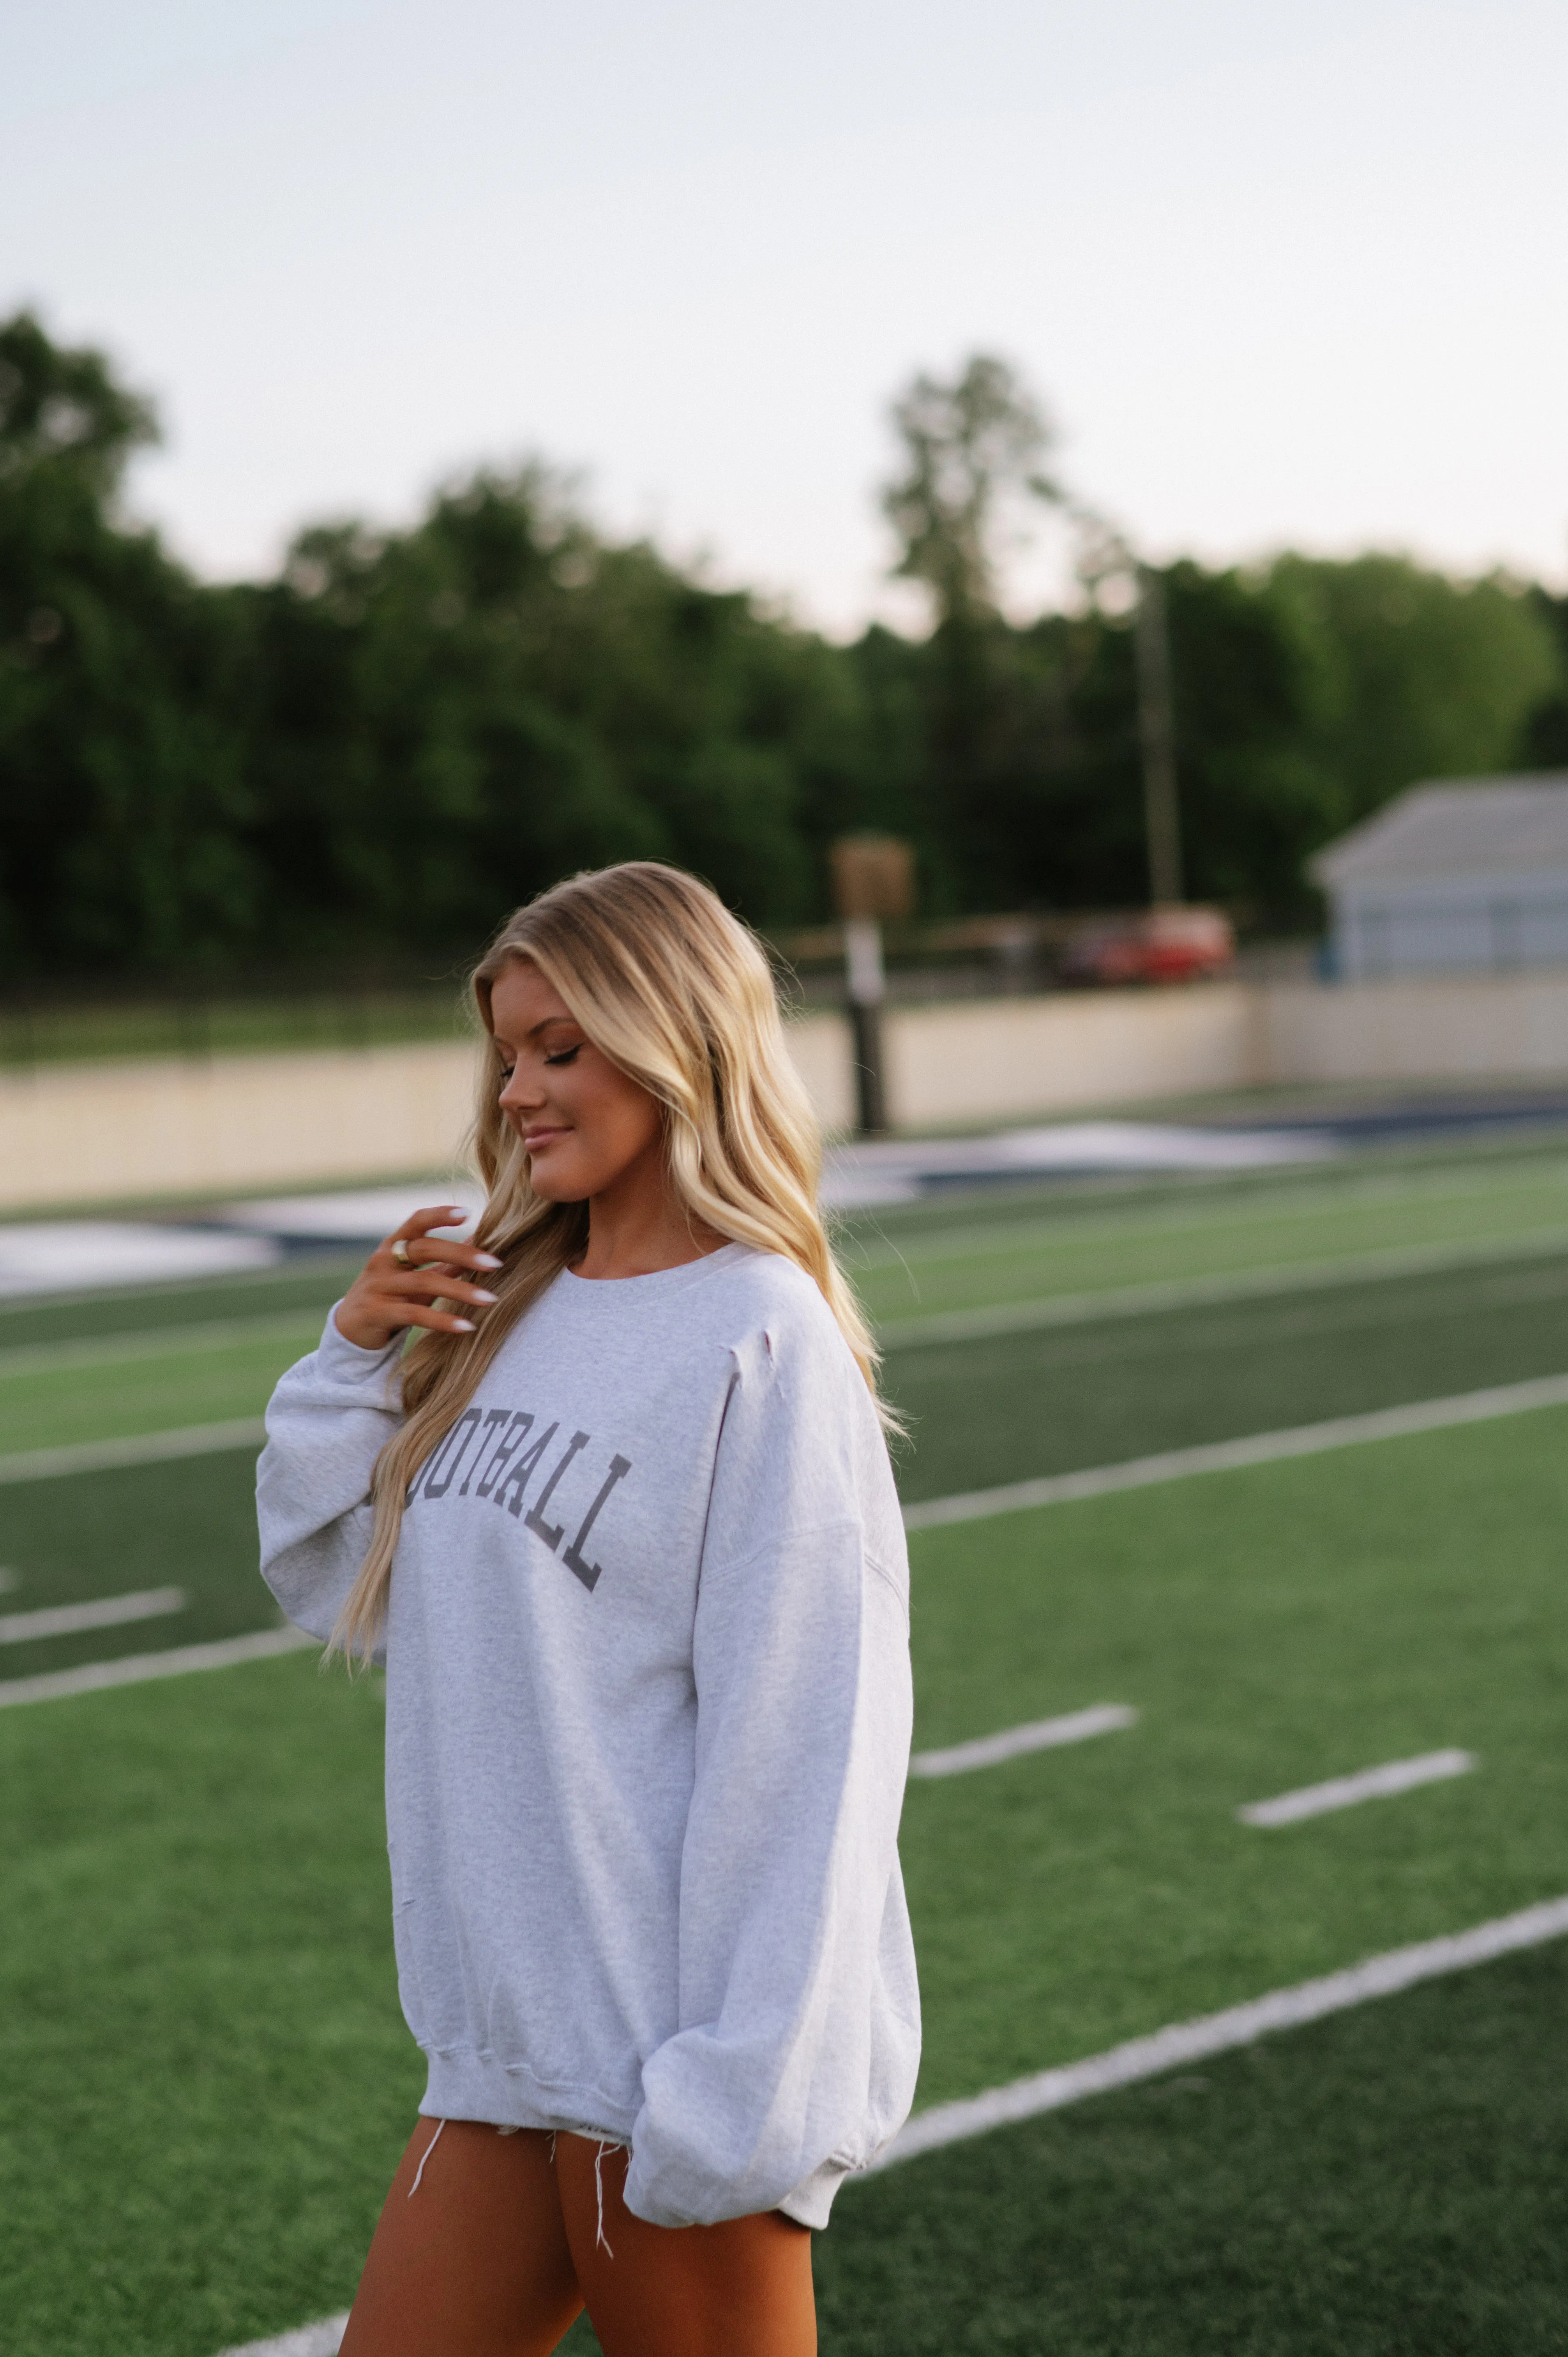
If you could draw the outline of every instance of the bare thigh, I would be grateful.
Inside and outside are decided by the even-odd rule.
[[[454,2120],[440,2125],[421,2116],[399,2166],[377,2226],[341,2348],[343,2357],[537,2357],[554,2349],[583,2305],[564,2222],[549,2135],[525,2129],[504,2136],[489,2125]]]
[[[637,2218],[624,2205],[627,2153],[578,2136],[524,2130],[502,2136],[491,2125],[421,2118],[400,2163],[376,2230],[340,2352],[348,2357],[546,2357],[586,2303],[605,2357],[815,2357],[817,2343],[809,2232],[776,2212],[684,2229],[659,2228]]]
[[[815,2357],[817,2342],[810,2232],[777,2212],[713,2224],[673,2229],[650,2225],[628,2211],[622,2196],[628,2158],[624,2150],[564,2133],[556,2141],[555,2169],[565,2231],[575,2269],[605,2357]]]

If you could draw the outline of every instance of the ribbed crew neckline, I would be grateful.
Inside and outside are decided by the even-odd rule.
[[[692,1262],[680,1264],[666,1269],[622,1278],[585,1278],[570,1268],[563,1269],[558,1281],[574,1289],[578,1299],[590,1296],[603,1296],[614,1300],[643,1301],[682,1290],[691,1284],[701,1282],[720,1267],[731,1265],[750,1248],[730,1242]]]

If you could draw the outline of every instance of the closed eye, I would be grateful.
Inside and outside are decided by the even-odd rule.
[[[581,1043],[577,1043],[571,1048],[546,1055],[543,1059],[544,1063],[551,1066],[568,1064],[573,1061],[580,1051]]]

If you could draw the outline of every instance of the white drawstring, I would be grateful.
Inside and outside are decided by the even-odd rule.
[[[421,2158],[415,2177],[408,2197],[411,2200],[419,2188],[426,2164],[443,2131],[446,2122],[443,2118],[439,2123]]]
[[[597,2212],[596,2247],[602,2245],[613,2261],[613,2251],[605,2233],[604,2223],[604,2192],[602,2178],[602,2161],[606,2150],[620,2148],[611,2144],[601,2142],[596,2144],[595,2168]]]

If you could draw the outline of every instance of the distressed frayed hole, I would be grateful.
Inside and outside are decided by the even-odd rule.
[[[497,2134],[501,2136],[510,2136],[521,2132],[521,2128],[517,2126],[497,2126]]]
[[[446,2122],[444,2118],[438,2122],[435,2132],[422,2156],[414,2179],[408,2197],[410,2201],[419,2189],[425,2167],[445,2127]]]

